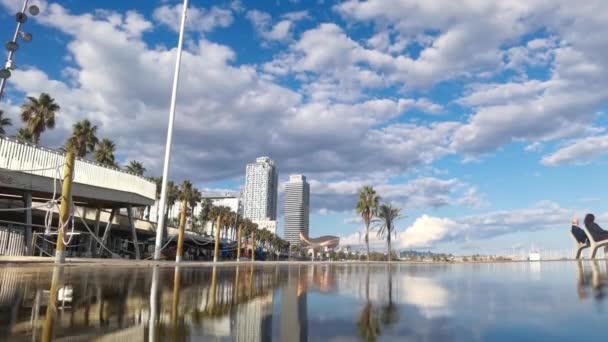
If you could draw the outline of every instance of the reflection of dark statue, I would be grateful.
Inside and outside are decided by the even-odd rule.
[[[594,298],[599,301],[605,297],[606,276],[600,272],[599,266],[597,261],[592,262],[592,280],[591,284]]]
[[[579,261],[577,263],[577,290],[579,299],[583,300],[587,298],[586,282],[584,273],[582,263],[583,262]]]
[[[606,288],[608,285],[608,277],[605,272],[601,270],[598,261],[591,262],[591,273],[585,273],[584,265],[580,260],[577,264],[577,290],[579,299],[583,300],[587,298],[590,292],[595,300],[600,301],[604,299],[606,295]],[[606,266],[608,270],[608,260]]]

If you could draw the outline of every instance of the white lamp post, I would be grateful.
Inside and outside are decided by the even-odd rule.
[[[175,116],[176,100],[177,94],[181,60],[183,40],[188,3],[188,0],[184,0],[177,50],[177,56],[176,60],[173,84],[170,108],[168,128],[163,169],[161,193],[159,208],[161,214],[158,220],[157,227],[157,231],[155,245],[154,260],[159,260],[161,256],[163,230],[165,223],[165,215],[167,196],[167,185],[169,174],[169,168],[171,156],[173,129]]]

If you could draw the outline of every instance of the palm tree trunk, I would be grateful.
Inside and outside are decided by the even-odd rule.
[[[183,253],[183,249],[184,235],[186,217],[187,209],[187,204],[185,200],[184,200],[182,204],[182,206],[181,210],[178,231],[178,242],[176,256],[176,262],[181,262]]]
[[[365,239],[367,251],[367,262],[371,261],[370,260],[370,256],[369,239],[369,223],[366,222],[366,234]]]
[[[391,238],[390,231],[387,236],[388,236],[388,261],[390,264],[391,260]]]
[[[218,216],[217,219],[217,228],[215,236],[214,256],[214,262],[220,261],[219,260],[219,255],[218,257],[219,251],[220,229],[221,225],[221,216]]]

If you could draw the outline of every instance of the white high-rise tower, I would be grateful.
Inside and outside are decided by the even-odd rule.
[[[309,185],[306,181],[306,177],[302,175],[291,175],[289,181],[285,183],[284,226],[284,239],[289,242],[292,246],[296,245],[300,245],[300,232],[304,236],[308,238],[309,234],[309,209],[310,203],[309,199],[310,195]]]
[[[256,221],[276,221],[277,213],[278,183],[278,173],[273,161],[268,157],[261,157],[256,159],[255,163],[248,164],[246,170],[246,179],[244,195],[244,217]]]

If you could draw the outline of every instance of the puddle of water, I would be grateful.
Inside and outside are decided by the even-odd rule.
[[[203,340],[236,341],[316,341],[387,340],[490,341],[539,340],[566,341],[604,338],[608,315],[605,299],[608,280],[608,261],[594,262],[549,262],[537,263],[394,265],[313,265],[256,267],[250,266],[206,268],[95,268],[75,267],[53,268],[0,268],[0,339],[12,341],[198,341]]]

